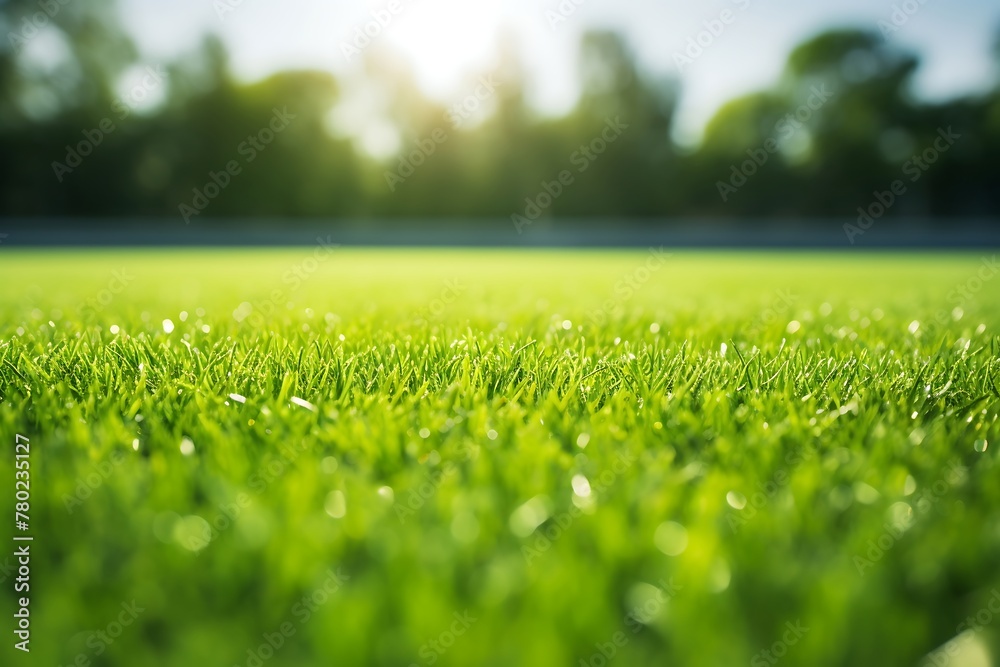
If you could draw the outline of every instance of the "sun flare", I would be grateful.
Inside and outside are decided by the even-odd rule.
[[[387,39],[409,62],[423,87],[434,94],[446,95],[452,92],[465,74],[488,67],[497,34],[502,26],[502,0],[413,0],[403,4],[403,9],[388,33]]]

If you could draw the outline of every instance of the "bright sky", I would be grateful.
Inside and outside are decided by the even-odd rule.
[[[494,63],[496,39],[501,30],[513,31],[521,45],[522,57],[534,81],[531,90],[533,103],[544,112],[557,113],[571,107],[575,99],[575,57],[581,33],[594,27],[615,28],[626,34],[644,67],[652,73],[678,75],[683,86],[678,122],[682,138],[695,139],[713,112],[724,102],[740,94],[767,87],[777,78],[791,48],[808,36],[829,27],[849,25],[876,28],[879,20],[891,21],[894,5],[917,9],[888,39],[919,52],[924,60],[918,79],[918,94],[936,100],[985,88],[993,78],[991,47],[1000,30],[1000,4],[992,0],[906,0],[700,0],[454,0],[397,0],[399,11],[373,38],[373,45],[398,51],[413,68],[425,93],[447,102],[466,96],[460,85],[470,71],[488,72]],[[195,46],[207,30],[219,33],[231,50],[233,68],[241,78],[254,79],[287,67],[326,68],[343,75],[356,68],[361,58],[347,59],[340,45],[352,42],[355,29],[373,21],[371,12],[388,7],[391,0],[357,0],[348,3],[323,0],[170,0],[122,0],[125,22],[150,60],[164,59]],[[673,57],[727,8],[734,18],[694,62],[679,72]],[[553,25],[552,15],[565,19]]]

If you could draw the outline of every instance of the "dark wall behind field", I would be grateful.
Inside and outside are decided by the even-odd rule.
[[[517,230],[558,227],[569,219],[629,217],[637,227],[670,225],[669,219],[765,218],[803,227],[833,217],[866,229],[883,218],[925,219],[946,228],[955,217],[994,221],[1000,211],[1000,87],[976,97],[929,105],[910,94],[917,58],[888,44],[879,34],[843,28],[806,39],[789,57],[782,79],[772,88],[731,101],[716,114],[697,150],[681,150],[670,139],[678,87],[673,81],[654,78],[637,66],[624,40],[614,33],[589,33],[580,45],[581,100],[562,118],[538,118],[525,103],[525,78],[532,65],[509,57],[498,70],[471,81],[466,105],[475,115],[437,105],[420,95],[404,65],[371,55],[367,82],[389,97],[392,120],[403,137],[400,155],[379,161],[328,131],[330,111],[354,92],[325,72],[290,71],[247,85],[231,78],[221,44],[213,39],[177,62],[153,65],[125,95],[115,84],[124,70],[139,64],[136,49],[116,23],[113,2],[97,0],[67,5],[48,22],[62,33],[71,55],[43,66],[26,57],[28,40],[7,39],[0,44],[0,215],[43,227],[54,218],[119,217],[147,227],[246,225],[246,219],[339,219],[343,228],[365,227],[366,220],[438,220],[438,225],[464,227],[477,218],[504,219]],[[17,35],[24,15],[38,9],[34,3],[15,0],[0,6],[0,27]],[[140,97],[156,92],[166,99],[152,111],[140,111]]]

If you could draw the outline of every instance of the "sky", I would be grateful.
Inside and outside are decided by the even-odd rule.
[[[543,113],[555,115],[571,108],[576,98],[576,56],[581,35],[592,28],[617,29],[627,37],[644,69],[656,76],[675,76],[682,85],[676,137],[683,143],[696,143],[706,122],[723,103],[742,94],[766,88],[777,80],[790,50],[804,39],[832,27],[858,27],[879,30],[880,20],[895,28],[885,39],[917,52],[924,61],[916,82],[918,95],[927,99],[943,99],[985,89],[995,77],[990,50],[1000,32],[1000,3],[989,0],[702,0],[395,0],[395,13],[387,12],[391,0],[356,0],[352,3],[318,0],[121,0],[124,21],[149,61],[169,59],[196,46],[207,32],[218,33],[230,49],[232,67],[239,79],[255,80],[277,70],[302,67],[327,69],[345,77],[359,71],[359,52],[372,48],[391,49],[407,59],[423,92],[445,103],[463,99],[470,72],[487,73],[496,63],[498,35],[512,32],[531,78],[530,101]],[[678,63],[675,57],[700,36],[705,48],[688,63]],[[358,30],[367,27],[373,36],[369,45],[354,41]],[[380,12],[385,26],[375,23],[374,12]],[[703,32],[714,26],[716,35]]]

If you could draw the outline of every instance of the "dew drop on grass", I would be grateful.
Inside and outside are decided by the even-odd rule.
[[[227,396],[232,400],[238,403],[243,404],[246,402],[246,398],[239,394],[235,393],[231,393]]]
[[[688,545],[688,534],[684,526],[676,522],[668,521],[661,524],[656,530],[654,537],[654,544],[661,552],[669,556],[677,556],[683,553],[686,549]]]
[[[394,502],[394,492],[392,488],[388,486],[382,486],[377,490],[377,494],[383,499],[390,504]]]
[[[430,431],[427,427],[420,429],[419,434],[419,436],[423,439],[428,439],[430,435]]]
[[[132,447],[134,451],[138,451],[139,449],[140,443],[138,439],[134,439],[132,442]]]
[[[908,331],[912,334],[916,334],[920,327],[920,321],[915,320],[910,323],[908,327]]]
[[[578,474],[573,477],[571,482],[575,495],[582,497],[588,497],[591,493],[591,487],[588,479],[584,476]]]
[[[318,411],[315,405],[301,398],[293,396],[290,400],[292,403],[298,406],[309,410],[314,412]]]
[[[191,456],[195,451],[195,447],[193,441],[186,437],[182,438],[179,449],[182,455],[187,456]]]
[[[590,435],[587,433],[580,433],[576,441],[577,446],[584,450],[589,443],[590,439]]]
[[[880,497],[880,493],[873,487],[863,482],[859,482],[854,485],[854,496],[857,501],[866,504],[874,504]]]
[[[169,319],[163,319],[162,325],[164,332],[168,334],[174,332],[174,323]]]
[[[746,506],[747,499],[744,495],[736,491],[731,491],[727,493],[726,498],[727,503],[734,509],[741,510]]]
[[[120,331],[120,327],[116,324],[110,326],[109,330],[111,334],[117,335]]]
[[[491,440],[496,440],[498,437],[498,433],[496,430],[490,429],[487,433],[487,437]]]
[[[792,334],[797,333],[801,328],[801,323],[795,320],[791,320],[788,324],[786,328],[787,333]]]
[[[525,538],[532,534],[536,528],[547,520],[550,515],[548,500],[542,496],[536,496],[517,508],[512,514],[509,520],[509,526],[512,532],[518,537]]]
[[[333,518],[337,519],[342,518],[346,515],[346,498],[342,491],[336,490],[330,492],[326,498],[324,506],[326,513]]]
[[[984,439],[980,439],[975,441],[974,448],[976,452],[982,453],[986,451],[988,447],[988,441]]]

